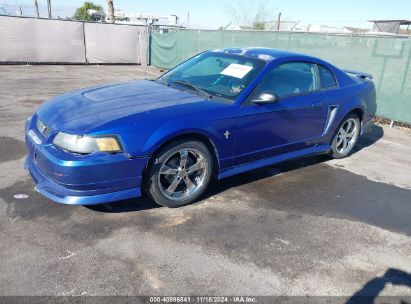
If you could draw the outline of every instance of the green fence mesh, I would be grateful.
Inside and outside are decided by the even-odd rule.
[[[204,50],[229,47],[266,47],[282,49],[299,52],[314,56],[319,57],[341,68],[356,70],[373,74],[377,90],[378,115],[390,119],[411,123],[411,39],[394,37],[374,37],[302,33],[268,32],[177,30],[176,30],[165,33],[154,32],[151,34],[150,55],[151,65],[164,68],[170,68]]]

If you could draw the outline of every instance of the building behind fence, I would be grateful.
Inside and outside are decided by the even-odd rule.
[[[373,74],[377,90],[378,115],[390,119],[411,123],[411,39],[407,37],[385,37],[284,32],[213,31],[183,30],[172,29],[167,32],[151,31],[144,26],[121,25],[0,16],[0,62],[57,63],[120,63],[147,64],[147,57],[151,65],[164,68],[169,68],[204,50],[228,47],[266,47],[284,49],[304,53],[324,59],[341,68],[361,71]]]

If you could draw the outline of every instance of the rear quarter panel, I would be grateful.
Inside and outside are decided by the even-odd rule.
[[[371,122],[376,112],[376,97],[374,85],[372,81],[353,80],[351,84],[345,86],[341,86],[335,90],[330,90],[325,92],[330,106],[337,106],[338,110],[337,115],[329,132],[325,136],[328,142],[330,141],[339,125],[346,116],[351,112],[355,110],[360,110],[363,114],[361,118],[362,134],[365,130],[365,127]]]

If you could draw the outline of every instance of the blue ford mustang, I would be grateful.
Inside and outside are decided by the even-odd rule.
[[[26,142],[28,154],[25,165],[35,182],[37,191],[54,201],[67,204],[96,204],[138,197],[144,192],[160,205],[171,207],[178,207],[195,201],[205,191],[212,177],[219,179],[290,159],[315,154],[326,153],[335,158],[345,157],[351,152],[358,138],[372,121],[376,108],[376,95],[371,76],[363,73],[343,71],[322,60],[299,54],[264,48],[224,49],[204,52],[190,59],[153,81],[137,81],[82,89],[56,97],[43,104],[26,122]]]

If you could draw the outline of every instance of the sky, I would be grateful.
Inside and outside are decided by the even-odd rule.
[[[369,28],[373,25],[366,20],[377,19],[411,19],[411,0],[397,0],[393,1],[381,0],[345,0],[341,1],[323,0],[261,0],[260,2],[265,4],[266,10],[271,19],[275,20],[278,13],[282,12],[283,20],[299,21],[298,27],[310,24],[337,26],[348,26]],[[135,12],[165,15],[175,14],[180,17],[180,22],[185,25],[187,21],[187,13],[190,12],[190,28],[208,28],[212,29],[227,25],[233,19],[227,11],[231,8],[237,9],[240,1],[247,8],[257,7],[254,3],[259,3],[260,0],[158,0],[114,0],[114,8]],[[83,0],[51,0],[52,5],[69,7],[74,8],[82,5]],[[0,4],[21,4],[32,5],[33,0],[0,0]],[[106,0],[88,0],[101,5],[106,9]],[[39,4],[46,5],[46,0],[38,0]]]

